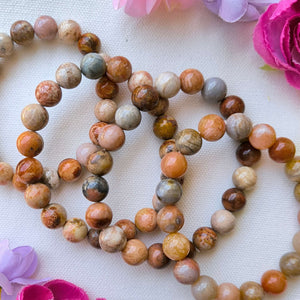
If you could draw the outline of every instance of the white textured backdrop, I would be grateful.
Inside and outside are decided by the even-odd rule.
[[[148,70],[155,78],[162,71],[173,71],[179,75],[184,69],[192,67],[201,70],[205,77],[218,76],[226,80],[229,94],[236,94],[243,98],[246,104],[246,114],[256,123],[267,122],[276,128],[278,136],[285,136],[294,140],[300,155],[300,93],[287,84],[282,72],[267,72],[260,69],[264,62],[255,52],[252,45],[252,32],[255,24],[226,24],[200,6],[185,12],[166,13],[163,9],[144,19],[134,19],[119,11],[114,11],[110,0],[68,1],[0,0],[0,30],[8,33],[11,25],[16,20],[25,19],[33,24],[38,15],[47,14],[55,18],[58,23],[66,19],[73,19],[81,25],[83,32],[93,32],[101,38],[103,51],[113,56],[122,54],[132,62],[133,70]],[[48,277],[65,279],[84,288],[92,300],[102,296],[109,300],[126,299],[192,299],[190,287],[178,284],[172,273],[172,264],[162,270],[154,270],[147,263],[134,267],[124,264],[120,254],[110,254],[91,248],[86,241],[79,244],[71,244],[65,241],[60,230],[50,231],[40,223],[40,211],[31,209],[26,205],[22,194],[9,186],[3,186],[0,192],[0,239],[9,238],[12,247],[29,244],[34,247],[39,257],[39,265],[36,278]],[[238,286],[249,280],[260,281],[261,274],[269,269],[277,269],[281,255],[292,250],[291,238],[299,228],[296,217],[299,205],[293,198],[293,184],[286,179],[282,165],[273,163],[264,152],[261,162],[255,166],[258,176],[258,183],[254,191],[247,194],[247,206],[237,215],[237,225],[234,232],[219,239],[215,250],[195,256],[202,273],[213,277],[218,283],[231,282]],[[15,166],[22,157],[16,150],[15,142],[17,137],[24,129],[20,119],[20,112],[25,105],[36,102],[34,95],[35,88],[40,81],[48,79],[54,80],[56,68],[62,63],[70,61],[79,64],[81,55],[75,47],[65,46],[57,41],[50,43],[35,41],[34,45],[27,49],[19,47],[11,59],[1,65],[0,86],[0,160],[6,161]],[[113,153],[114,165],[112,172],[107,176],[110,186],[110,193],[105,200],[111,207],[114,213],[113,223],[121,218],[133,219],[136,212],[143,207],[151,207],[151,199],[160,176],[160,161],[158,150],[161,143],[152,133],[152,117],[144,113],[140,128],[126,134],[126,144],[120,151]],[[185,215],[185,224],[181,232],[191,238],[195,229],[210,224],[210,217],[215,210],[222,208],[221,196],[226,189],[232,187],[231,176],[234,169],[239,166],[234,154],[237,144],[226,136],[222,140],[214,143],[205,142],[197,155],[188,158],[189,168],[186,177],[183,196],[178,205]],[[98,100],[95,91],[95,82],[84,78],[80,86],[73,90],[63,90],[63,99],[59,105],[48,110],[50,115],[49,125],[41,131],[45,144],[44,152],[37,157],[46,166],[55,168],[62,159],[74,156],[79,143],[88,142],[88,129],[96,120],[93,114],[93,109]],[[178,120],[179,128],[196,128],[201,117],[209,113],[218,113],[218,107],[204,103],[199,94],[191,97],[180,93],[171,100],[169,113]],[[62,185],[53,195],[53,201],[65,205],[69,217],[84,217],[86,208],[91,204],[82,196],[81,189],[82,178],[78,183]],[[284,294],[274,298],[282,300],[300,300],[300,278],[288,280],[288,289]],[[157,231],[151,234],[138,234],[148,247],[154,242],[162,242],[164,235]],[[121,84],[117,104],[130,102],[130,95],[125,84]]]

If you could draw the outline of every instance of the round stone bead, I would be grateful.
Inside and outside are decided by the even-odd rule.
[[[0,162],[0,185],[5,185],[12,181],[13,175],[13,169],[9,164],[4,162]]]
[[[175,139],[176,149],[182,153],[184,155],[192,155],[196,153],[201,149],[202,143],[202,139],[200,135],[196,130],[192,129],[184,129],[176,134]]]
[[[182,234],[177,232],[178,233],[171,233],[166,236],[163,241],[163,251],[164,253],[169,259],[177,261],[181,260],[185,258],[186,258],[189,253],[190,249],[190,244],[188,239]]]
[[[135,71],[137,72],[133,72],[129,80],[128,81],[128,87],[131,93],[132,92],[136,89],[134,88],[136,88],[143,85],[153,86],[153,79],[151,75],[148,72],[144,71]]]
[[[142,118],[141,114],[139,110],[136,106],[128,104],[127,104],[120,106],[117,110],[115,116],[115,121],[118,126],[125,130],[132,130],[138,127],[141,122],[141,118]]]
[[[296,200],[300,202],[300,183],[297,183],[295,186],[294,191],[294,195]]]
[[[85,222],[81,219],[76,218],[72,218],[66,222],[63,228],[63,235],[66,240],[70,242],[75,243],[79,242],[85,239],[88,233],[88,228]]]
[[[101,202],[99,203],[95,203],[89,206],[86,212],[85,217],[87,223],[91,228],[101,230],[109,226],[112,220],[113,214],[111,208],[106,204]]]
[[[71,44],[78,42],[81,36],[81,29],[78,23],[72,20],[66,20],[59,24],[58,29],[58,33],[59,39],[63,41],[64,43]]]
[[[42,129],[48,124],[49,116],[49,115],[47,111],[44,107],[39,104],[29,104],[22,110],[21,117],[22,122],[24,126],[28,129],[33,131],[37,131]]]
[[[216,103],[221,101],[225,98],[227,91],[227,87],[224,81],[221,79],[217,77],[213,77],[206,80],[205,79],[204,85],[202,91],[201,90],[202,98],[207,102],[212,103]]]
[[[168,233],[173,233],[177,232],[183,227],[184,223],[184,216],[182,212],[175,206],[167,205],[169,206],[165,206],[160,209],[157,215],[157,223],[160,229],[165,232]]]
[[[232,95],[231,96],[227,96],[220,104],[219,108],[220,112],[225,119],[226,119],[231,115],[237,113],[243,113],[245,109],[245,105],[243,101],[240,97]]]
[[[101,248],[99,243],[99,239],[100,231],[101,230],[91,229],[88,231],[87,238],[87,239],[90,245],[95,248],[99,249]]]
[[[38,182],[42,178],[43,172],[43,168],[41,163],[37,160],[33,158],[26,158],[22,160],[21,160],[16,167],[16,173],[21,181],[26,184],[30,184]]]
[[[199,71],[195,69],[188,69],[184,71],[183,71],[180,76],[181,90],[185,93],[192,95],[197,93],[201,91],[203,87],[204,83],[204,79],[202,73]]]
[[[212,278],[208,276],[200,276],[197,281],[193,283],[191,287],[193,296],[194,296],[194,299],[199,300],[212,300],[216,299],[218,291],[218,286],[215,280]]]
[[[105,74],[106,70],[106,63],[104,59],[97,53],[88,53],[82,58],[80,66],[82,74],[88,78],[91,79],[97,79],[101,77]]]
[[[81,144],[77,149],[76,154],[76,160],[82,165],[86,167],[87,165],[88,159],[91,154],[96,152],[100,150],[100,147],[91,143],[83,143],[85,144]]]
[[[134,90],[131,97],[132,102],[139,110],[144,111],[150,111],[154,109],[158,105],[160,97],[156,90],[151,86],[147,85],[142,85],[144,86],[139,86],[136,88]]]
[[[158,212],[165,206],[168,204],[161,202],[163,201],[160,201],[156,195],[155,193],[152,199],[152,205],[155,211]]]
[[[60,101],[62,97],[62,91],[59,85],[55,82],[50,80],[45,80],[47,81],[42,81],[36,88],[35,92],[35,96],[37,100],[42,106],[51,107],[57,105]]]
[[[98,54],[101,55],[107,64],[108,62],[111,58],[107,53],[102,52]]]
[[[113,57],[108,61],[107,65],[107,69],[106,73],[109,79],[114,82],[116,83],[120,83],[128,80],[130,77],[132,73],[132,68],[131,64],[127,58],[120,56],[115,56],[117,57]]]
[[[225,127],[226,129],[225,123],[223,119],[217,115],[213,114],[208,114],[210,115],[207,115],[201,119],[198,125],[198,130],[202,138],[203,138],[208,141],[216,141],[223,137],[225,133]]]
[[[95,115],[98,120],[104,122],[109,123],[113,123],[115,120],[115,114],[117,110],[117,104],[112,100],[108,99],[104,99],[102,100],[101,100],[95,105],[94,112]]]
[[[60,179],[58,174],[56,170],[47,168],[45,167],[43,171],[42,182],[47,185],[50,189],[56,189],[59,187],[60,183]]]
[[[11,55],[12,55],[14,48],[13,42],[10,36],[4,33],[0,33],[0,57],[7,57]]]
[[[14,174],[12,179],[12,183],[15,189],[21,192],[25,192],[26,188],[27,188],[27,184],[21,181],[20,177],[16,174]]]
[[[284,275],[288,277],[299,276],[300,274],[300,256],[298,253],[294,252],[289,252],[282,256],[280,260],[280,267],[281,271]]]
[[[296,252],[300,255],[300,231],[298,231],[293,237],[292,244],[293,242],[293,246]]]
[[[86,55],[84,54],[95,52],[93,53],[98,53],[100,50],[101,46],[101,42],[100,40],[95,34],[91,33],[86,33],[82,35],[78,41],[78,48],[81,54]]]
[[[189,241],[190,243],[190,251],[187,257],[192,258],[194,258],[196,253],[196,249],[194,245],[191,241]]]
[[[252,123],[250,119],[242,113],[235,113],[228,117],[227,121],[226,122],[226,131],[229,136],[233,139],[237,141],[240,141],[246,139],[249,135],[252,129]]]
[[[244,167],[237,168],[234,172],[232,176],[232,180],[234,185],[239,189],[244,190],[248,190],[254,187],[256,183],[257,179],[257,177],[255,171],[251,167],[243,166]]]
[[[121,148],[125,142],[125,136],[124,132],[118,125],[112,124],[108,124],[101,129],[99,133],[98,140],[99,145],[103,148],[109,151],[115,151]]]
[[[160,243],[156,243],[152,245],[151,245],[148,250],[148,262],[152,267],[156,269],[160,269],[167,266],[170,261],[169,259],[163,252],[162,244]]]
[[[67,214],[65,208],[59,204],[53,203],[47,206],[42,210],[41,217],[42,222],[47,228],[52,229],[56,229],[62,227],[66,222],[67,218]]]
[[[233,212],[237,211],[241,209],[245,206],[246,202],[246,198],[244,192],[236,188],[232,188],[227,190],[226,190],[222,196],[222,203],[225,209],[229,211]]]
[[[300,156],[297,156],[295,157],[285,165],[285,172],[287,176],[291,181],[300,182]]]
[[[165,180],[161,180],[161,181],[156,188],[156,194],[159,200],[165,203],[170,205],[174,204],[179,201],[182,195],[182,188],[181,186],[176,180],[172,179],[163,179]]]
[[[13,41],[18,44],[26,46],[32,43],[34,36],[34,30],[32,26],[29,22],[22,20],[14,22],[10,29],[10,34]]]
[[[265,292],[273,294],[279,294],[283,292],[286,288],[287,284],[287,281],[285,276],[282,272],[275,270],[267,270],[262,276],[261,280],[261,284]]]
[[[98,122],[94,124],[93,124],[90,129],[89,132],[89,136],[92,143],[99,146],[98,138],[100,133],[101,133],[103,127],[109,124],[105,123],[106,122]]]
[[[118,95],[119,89],[118,85],[110,80],[109,79],[107,76],[102,76],[98,81],[96,85],[96,92],[98,96],[99,97],[103,99],[112,99]]]
[[[148,251],[146,245],[141,241],[137,239],[132,239],[127,242],[125,247],[122,251],[122,257],[125,262],[130,265],[134,265],[134,266],[142,264],[145,260],[147,260],[148,255]]]
[[[207,227],[200,227],[194,232],[193,237],[193,243],[197,249],[201,251],[204,250],[208,250],[212,249],[215,245],[217,240],[217,235],[215,231],[211,228]]]
[[[240,290],[234,285],[230,283],[222,283],[222,284],[218,286],[218,290],[217,299],[220,300],[240,300],[241,298],[240,294]]]
[[[39,39],[44,40],[54,40],[58,31],[57,23],[56,22],[52,17],[48,16],[40,16],[36,21],[34,25],[34,29],[35,33]]]
[[[211,225],[214,230],[220,234],[225,234],[233,230],[235,225],[235,217],[230,211],[226,210],[218,210],[212,215],[211,220]]]
[[[183,177],[187,169],[187,162],[185,156],[183,155],[179,152],[171,152],[169,153],[168,153],[162,158],[161,163],[161,168],[162,172],[166,177],[171,178],[178,178]]]
[[[62,87],[66,89],[71,89],[76,87],[80,84],[82,76],[80,70],[75,64],[71,63],[65,63],[61,65],[60,65],[55,74],[57,83]]]
[[[175,73],[171,72],[162,72],[155,81],[155,87],[159,94],[162,98],[171,98],[173,97],[179,92],[180,88],[180,80],[178,76]]]
[[[127,240],[134,239],[136,235],[136,228],[135,224],[131,221],[127,219],[122,219],[115,223],[115,225],[120,227],[124,232],[126,236]]]
[[[269,148],[275,144],[276,140],[276,134],[274,128],[267,124],[259,124],[254,126],[249,136],[249,141],[253,147],[260,150],[264,150]]]
[[[135,226],[142,232],[151,232],[155,230],[157,226],[157,214],[155,210],[151,208],[143,208],[136,213],[135,218]]]
[[[256,149],[247,141],[248,142],[241,143],[238,147],[236,151],[236,156],[237,160],[243,165],[246,166],[251,166],[260,160],[261,156],[261,151],[257,149]]]
[[[176,262],[175,267],[174,265],[173,273],[175,277],[180,283],[185,284],[192,284],[196,281],[197,281],[200,275],[200,269],[198,263],[194,260],[190,258],[186,258],[184,259]]]
[[[184,176],[177,178],[171,178],[174,179],[182,186],[184,182]],[[162,173],[161,174],[160,179],[162,180],[167,179],[171,179]]]
[[[257,283],[252,281],[248,281],[248,282],[243,283],[240,288],[241,299],[244,300],[262,300],[264,297],[264,291],[261,285]]]
[[[82,190],[83,194],[89,201],[96,202],[102,201],[107,195],[109,191],[109,187],[108,183],[103,177],[95,176],[90,176],[84,180],[82,187]]]
[[[161,139],[168,140],[168,139],[172,139],[178,127],[177,122],[173,117],[165,115],[158,117],[154,122],[153,127],[153,131],[156,136]]]
[[[124,232],[120,227],[116,226],[111,226],[109,227],[104,229],[100,232],[99,239],[100,248],[107,252],[112,253],[116,252],[121,251],[123,250],[127,242],[127,240],[126,236]]]
[[[24,196],[27,204],[32,208],[36,209],[40,209],[46,207],[49,203],[51,199],[51,193],[49,187],[44,184],[40,183],[38,183],[34,184],[28,185],[25,191]]]
[[[270,158],[279,163],[286,163],[294,158],[296,150],[294,143],[289,139],[287,138],[281,137],[276,139],[275,143],[268,150]]]
[[[158,117],[165,114],[167,111],[169,107],[169,100],[165,98],[161,98],[160,96],[158,103],[155,108],[147,112],[151,115]]]
[[[61,179],[67,182],[73,182],[79,179],[81,175],[82,169],[81,165],[80,164],[77,160],[71,158],[67,158],[60,162],[59,166],[58,167],[58,173]]]
[[[176,139],[171,139],[163,142],[159,149],[159,154],[161,159],[162,158],[168,153],[172,152],[176,152],[178,151],[176,147],[175,140]]]
[[[102,149],[90,155],[88,160],[87,167],[88,171],[95,175],[103,176],[104,175],[108,173],[111,169],[113,164],[113,160],[109,152],[103,149]]]
[[[27,157],[34,157],[40,154],[43,149],[44,145],[44,142],[42,136],[37,133],[33,131],[27,131],[22,133],[18,136],[17,141],[17,143],[16,141],[18,151],[23,155]]]

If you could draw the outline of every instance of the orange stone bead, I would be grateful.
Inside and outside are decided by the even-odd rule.
[[[225,133],[226,128],[225,123],[223,119],[217,115],[213,114],[209,114],[201,119],[198,125],[198,130],[202,138],[203,138],[208,141],[216,141],[223,137]]]
[[[265,292],[273,294],[279,294],[283,292],[286,288],[287,284],[287,280],[285,276],[282,272],[275,270],[267,270],[263,275],[261,279],[261,284]]]
[[[166,177],[171,178],[177,178],[182,177],[185,173],[187,169],[187,162],[185,156],[183,155],[179,152],[172,152],[168,153],[162,158],[161,163],[161,168],[162,172]]]
[[[27,188],[27,184],[22,182],[20,178],[17,174],[14,174],[12,180],[13,185],[15,189],[21,192],[25,192],[26,188]]]
[[[272,147],[269,148],[269,154],[270,158],[279,163],[285,163],[289,161],[294,158],[294,157],[296,150],[294,143],[289,139],[284,137],[279,137],[281,138],[277,138],[276,142],[274,143]]]
[[[115,56],[117,57],[112,57],[107,63],[107,75],[110,80],[116,83],[120,83],[125,81],[129,79],[132,73],[132,68],[131,64],[127,58],[120,56]]]
[[[102,76],[98,81],[96,85],[96,92],[99,97],[103,99],[111,99],[117,96],[119,89],[118,85],[110,80],[109,79],[107,76]]]
[[[85,214],[86,221],[89,226],[94,229],[98,229],[100,230],[105,228],[109,226],[112,220],[113,215],[111,209],[107,204],[103,203],[95,203],[91,205],[87,208],[86,215]]]
[[[165,238],[163,242],[163,250],[165,255],[172,260],[178,261],[183,259],[189,254],[190,250],[190,242],[183,234],[179,233],[169,233]]]
[[[17,139],[17,148],[19,152],[23,155],[27,157],[34,157],[41,153],[42,149],[43,151],[44,144],[42,136],[37,133],[33,131],[27,131],[22,133],[21,133]]]
[[[16,168],[16,173],[21,181],[26,184],[30,184],[38,182],[42,177],[43,173],[43,168],[41,163],[37,160],[33,158],[25,158],[19,162]]]
[[[79,178],[81,174],[82,168],[80,164],[77,160],[70,158],[66,158],[68,159],[65,159],[59,164],[58,171],[59,176],[65,181],[68,182],[73,182],[79,179]]]
[[[135,218],[135,224],[138,229],[142,232],[151,232],[155,230],[157,226],[157,214],[155,210],[151,208],[142,208],[144,209],[139,210],[136,215]]]
[[[94,145],[99,145],[98,138],[101,132],[101,130],[104,126],[108,125],[107,123],[103,122],[98,122],[94,124],[90,127],[89,134],[90,139]]]
[[[276,133],[272,126],[271,126],[267,124],[259,124],[254,126],[249,136],[249,141],[251,145],[255,148],[260,150],[264,150],[269,148],[275,144],[276,140]]]
[[[122,256],[125,262],[130,265],[138,265],[142,263],[146,260],[147,260],[148,254],[148,250],[145,244],[141,241],[137,239],[132,239],[127,242],[127,243],[125,247],[122,251]]]
[[[197,93],[200,92],[203,87],[204,83],[204,79],[202,73],[199,71],[195,69],[188,69],[184,71],[183,71],[180,76],[181,88],[183,92],[192,95]]]

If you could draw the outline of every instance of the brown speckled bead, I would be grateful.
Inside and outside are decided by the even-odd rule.
[[[4,162],[0,162],[0,185],[5,185],[12,181],[13,175],[13,169],[9,164]]]
[[[89,134],[90,139],[94,145],[99,145],[98,138],[102,128],[108,124],[104,122],[98,122],[94,124],[90,127]]]
[[[195,154],[201,149],[202,143],[202,139],[200,135],[196,130],[192,129],[184,129],[176,134],[175,136],[175,140],[176,148],[179,151],[184,155],[191,155]]]
[[[275,144],[276,140],[276,135],[275,131],[273,127],[267,124],[258,124],[253,127],[253,128],[249,136],[249,141],[253,147],[260,150],[264,150],[269,148]]]
[[[67,218],[67,214],[65,208],[59,204],[53,203],[54,204],[50,204],[43,209],[41,214],[41,218],[42,222],[47,228],[52,229],[56,229],[62,227],[66,222]]]
[[[51,199],[51,193],[49,187],[44,184],[40,183],[38,183],[34,184],[28,185],[24,194],[25,199],[27,204],[32,208],[36,209],[40,209],[46,207],[49,203]]]
[[[158,93],[152,86],[146,85],[141,85],[143,86],[138,86],[133,92],[131,98],[132,102],[136,107],[142,111],[150,111],[154,109],[158,105],[159,101],[160,98]]]
[[[290,277],[299,276],[300,274],[300,256],[298,253],[294,252],[290,252],[283,255],[280,260],[280,267],[281,271],[285,276]]]
[[[261,280],[261,284],[265,292],[273,294],[279,294],[283,292],[286,289],[287,285],[287,281],[285,276],[282,272],[275,270],[267,270],[262,276]]]
[[[231,115],[237,113],[243,113],[245,109],[245,105],[243,101],[240,97],[232,95],[231,96],[227,96],[220,104],[219,110],[223,117],[226,119]]]
[[[80,164],[77,160],[71,158],[67,158],[60,162],[59,166],[58,167],[58,173],[61,179],[62,178],[64,181],[69,182],[73,182],[79,179],[81,174],[82,168]]]
[[[200,274],[200,269],[198,263],[194,260],[190,258],[186,258],[182,260],[177,262],[176,263],[174,267],[173,272],[174,275],[177,280],[178,281],[183,284],[193,284],[199,278]]]
[[[162,158],[161,163],[161,169],[163,174],[169,178],[178,178],[182,177],[185,173],[187,169],[187,162],[184,156],[179,152],[172,152],[168,153]]]
[[[105,99],[98,101],[94,108],[94,113],[97,119],[100,121],[108,123],[113,123],[115,120],[115,114],[118,107],[118,105],[112,100],[108,99]]]
[[[157,214],[155,210],[151,208],[143,208],[136,213],[135,220],[135,226],[142,232],[151,232],[155,230],[157,225]]]
[[[184,217],[181,211],[175,206],[168,205],[160,209],[160,210],[157,215],[157,223],[160,229],[163,231],[167,233],[172,233],[177,232],[183,227],[184,223]]]
[[[109,79],[107,76],[102,76],[98,81],[96,85],[96,92],[98,96],[99,97],[103,99],[112,99],[118,95],[119,89],[118,85],[110,80]]]
[[[107,252],[112,253],[118,252],[123,250],[126,244],[127,240],[126,236],[124,232],[120,227],[116,226],[109,226],[101,231],[99,237],[99,241],[101,249]]]
[[[207,115],[201,119],[198,125],[198,130],[202,138],[203,138],[208,141],[216,141],[223,137],[226,128],[225,123],[223,119],[217,115],[213,114],[208,114],[210,115]]]
[[[292,160],[287,163],[286,162],[285,168],[285,172],[287,176],[291,181],[300,182],[300,156],[295,156]]]
[[[25,192],[26,188],[27,188],[27,184],[21,181],[20,177],[16,174],[14,174],[12,180],[13,185],[15,189],[21,192]]]
[[[71,89],[76,87],[80,84],[82,77],[81,70],[73,63],[71,63],[67,62],[69,63],[65,63],[61,64],[57,70],[55,75],[57,83],[62,87],[66,89]]]
[[[148,251],[146,245],[141,241],[137,239],[132,239],[127,242],[127,243],[125,247],[122,252],[122,257],[125,262],[130,265],[138,265],[142,264],[145,260],[147,260],[148,255]]]
[[[108,61],[107,65],[107,69],[106,73],[109,79],[114,82],[116,83],[120,83],[125,81],[129,79],[132,73],[132,68],[131,64],[127,58],[120,56],[115,56],[117,57],[113,57]]]
[[[35,132],[31,131],[28,131],[21,133],[17,139],[17,143],[16,141],[18,151],[23,155],[27,157],[34,157],[40,154],[43,149],[44,145],[43,139],[42,136]]]
[[[101,248],[99,242],[99,238],[100,230],[92,229],[91,228],[88,232],[87,237],[87,239],[90,245],[95,248],[99,249]]]
[[[222,284],[218,286],[218,293],[217,300],[240,300],[240,290],[234,285],[230,283],[222,283]]]
[[[19,178],[23,183],[30,184],[38,182],[42,177],[43,175],[43,168],[40,162],[37,160],[33,158],[26,158],[22,160],[21,160],[16,167],[16,173],[19,177]]]
[[[101,147],[109,151],[115,151],[121,148],[125,142],[125,135],[123,130],[117,125],[113,124],[110,124],[105,126],[100,130],[100,134],[98,136],[98,142]]]
[[[92,174],[101,176],[107,174],[111,169],[113,165],[113,160],[109,152],[103,149],[102,149],[90,155],[88,160],[87,167],[87,168]]]
[[[166,266],[167,266],[170,261],[170,260],[163,252],[162,244],[160,243],[155,243],[150,246],[148,250],[148,262],[152,267],[156,269],[160,269]]]
[[[292,160],[295,155],[296,149],[294,144],[290,139],[282,137],[278,138],[277,138],[275,143],[268,150],[270,158],[279,163],[286,163],[291,160]]]
[[[39,84],[36,88],[35,92],[35,96],[37,100],[42,106],[51,107],[57,105],[60,101],[62,97],[62,91],[60,87],[56,82],[50,80],[46,80],[39,83]]]
[[[155,116],[160,116],[166,113],[169,107],[169,100],[165,98],[161,98],[160,96],[158,104],[156,106],[153,110],[148,111],[149,114]]]
[[[197,93],[200,92],[203,87],[204,83],[204,79],[202,73],[199,71],[195,69],[187,69],[181,73],[180,78],[181,86],[181,90],[185,93],[192,95]]]
[[[10,34],[13,41],[18,44],[26,46],[32,43],[34,36],[34,30],[32,26],[29,22],[22,20],[13,23],[10,29]]]
[[[135,238],[136,234],[136,229],[135,224],[131,221],[127,219],[122,219],[115,223],[115,225],[120,227],[124,232],[128,240]]]
[[[78,48],[81,54],[85,55],[85,54],[93,52],[98,53],[100,50],[101,46],[101,42],[100,40],[95,34],[91,33],[86,33],[82,35],[78,41]]]
[[[232,188],[227,190],[226,190],[222,196],[222,203],[225,209],[229,210],[229,211],[233,212],[237,211],[241,209],[245,206],[246,202],[245,194],[240,190],[236,188]]]
[[[217,235],[215,231],[211,228],[207,227],[200,227],[194,232],[193,237],[193,242],[196,248],[201,251],[204,250],[208,250],[212,249],[215,245],[217,240]]]
[[[171,233],[166,236],[163,242],[163,250],[165,255],[172,260],[178,261],[183,259],[189,254],[190,250],[190,243],[188,239],[182,234],[177,232],[178,233]]]
[[[264,291],[261,285],[257,283],[252,281],[248,281],[248,282],[243,283],[240,288],[241,298],[243,300],[262,300],[264,296]]]
[[[58,33],[59,39],[68,44],[72,44],[77,42],[81,36],[81,29],[78,23],[72,20],[66,20],[59,24],[58,29]]]
[[[171,139],[163,142],[159,149],[159,154],[160,158],[162,158],[168,153],[172,152],[176,152],[178,151],[176,147],[175,140],[176,139]]]
[[[70,242],[75,243],[79,242],[85,239],[88,233],[88,229],[86,223],[81,219],[76,218],[72,218],[66,222],[63,228],[63,234],[64,238]]]
[[[47,111],[44,107],[39,104],[31,104],[29,105],[28,105],[22,110],[21,117],[22,122],[25,127],[30,130],[37,131],[43,129],[47,124],[49,119],[49,115]]]
[[[34,25],[34,30],[39,39],[44,40],[51,40],[55,39],[58,29],[56,22],[52,17],[48,16],[40,16],[36,21]]]
[[[236,150],[236,157],[237,159],[242,165],[247,166],[251,166],[260,160],[261,156],[261,151],[257,149],[256,149],[247,141],[248,142],[241,143]]]
[[[154,122],[153,127],[153,131],[156,136],[161,139],[168,140],[168,139],[172,139],[178,127],[177,122],[173,117],[165,115],[158,117]]]
[[[95,203],[91,205],[90,205],[87,210],[85,215],[86,221],[91,228],[100,230],[105,228],[109,226],[112,220],[112,211],[110,207],[107,204],[103,203]]]

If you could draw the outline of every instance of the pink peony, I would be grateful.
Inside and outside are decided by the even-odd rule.
[[[270,66],[279,69],[284,70],[287,81],[295,88],[300,89],[300,0],[283,0],[277,4],[272,4],[260,18],[254,32],[253,40],[255,49]]]

